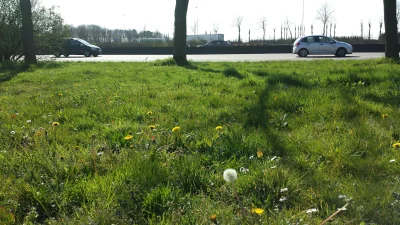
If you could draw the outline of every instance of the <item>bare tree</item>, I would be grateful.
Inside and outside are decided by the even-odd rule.
[[[174,29],[174,39],[173,58],[177,64],[178,65],[182,65],[187,64],[186,50],[186,46],[187,24],[186,20],[187,16],[187,12],[189,1],[190,0],[176,0],[175,13],[174,18],[175,16]]]
[[[334,24],[330,23],[330,32],[329,36],[332,37],[332,25]]]
[[[362,40],[363,38],[363,23],[362,19],[360,23],[361,31],[361,35],[360,36]]]
[[[328,22],[330,22],[333,18],[333,14],[334,12],[326,2],[325,4],[323,4],[321,8],[317,11],[317,15],[316,19],[320,21],[323,25],[323,35],[327,35],[327,29],[326,29]]]
[[[379,24],[379,29],[380,27],[379,31],[379,35],[378,39],[380,39],[382,33],[382,29],[383,23],[382,19],[380,19]]]
[[[22,33],[23,49],[23,53],[25,57],[25,62],[31,64],[36,64],[37,62],[35,51],[34,40],[33,28],[32,13],[32,8],[31,1],[29,0],[20,0],[20,7],[22,19]]]
[[[219,24],[217,23],[215,24],[214,22],[213,27],[213,32],[216,34],[218,34],[219,28]]]
[[[313,24],[311,24],[311,35],[313,35]]]
[[[397,19],[396,15],[397,11],[396,4],[396,0],[383,0],[384,6],[384,12],[385,34],[385,56],[386,58],[390,58],[399,59],[398,43],[397,30]]]
[[[400,2],[398,1],[397,0],[396,7],[396,13],[397,23],[397,27],[399,25],[400,17]]]
[[[368,21],[368,25],[369,29],[368,34],[368,39],[370,42],[371,36],[371,21]]]
[[[192,27],[191,25],[191,29],[193,33],[193,34],[197,34],[198,27],[197,20],[194,20],[193,23]]]
[[[336,24],[334,24],[334,36],[332,37],[336,37]]]
[[[251,30],[249,28],[249,41],[248,42],[250,43],[251,38],[250,34],[251,36]]]
[[[267,21],[265,17],[261,17],[263,18],[260,18],[259,23],[260,29],[262,29],[263,33],[263,42],[265,42],[266,31],[267,25]]]
[[[234,20],[232,24],[233,27],[237,27],[238,29],[238,43],[242,42],[241,41],[241,27],[243,19],[243,17],[237,16]]]
[[[276,39],[275,32],[276,34],[276,28],[275,27],[273,28],[274,34],[274,42]]]
[[[285,33],[287,34],[285,35],[288,36],[288,34],[290,34],[290,39],[293,39],[292,32],[290,26],[291,28],[292,23],[293,22],[289,21],[288,17],[286,17],[285,24],[286,28],[289,33]]]

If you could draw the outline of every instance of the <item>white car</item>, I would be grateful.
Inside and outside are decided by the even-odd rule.
[[[324,55],[333,54],[339,57],[343,57],[347,54],[352,54],[354,48],[350,44],[343,42],[338,41],[326,36],[320,35],[313,35],[311,36],[304,36],[299,38],[294,42],[293,47],[293,54],[297,54],[301,57],[305,57],[310,54],[311,55]]]

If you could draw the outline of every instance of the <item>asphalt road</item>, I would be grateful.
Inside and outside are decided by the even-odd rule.
[[[341,60],[359,60],[384,57],[384,53],[369,52],[367,53],[354,53],[345,57],[336,57],[332,55],[321,55],[309,56],[305,58],[298,57],[297,55],[288,53],[280,54],[234,54],[230,55],[224,54],[200,55],[187,55],[188,60],[198,61],[225,62],[253,61],[274,61],[289,60],[293,61],[298,60],[320,60],[324,59]],[[42,56],[42,59],[48,59],[62,62],[67,61],[95,62],[137,62],[154,61],[160,59],[164,59],[172,57],[172,55],[101,55],[97,57],[87,57],[76,55],[72,55],[68,57],[64,57],[56,58],[53,56]]]

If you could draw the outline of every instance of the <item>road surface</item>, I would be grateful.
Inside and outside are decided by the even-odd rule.
[[[385,56],[383,52],[375,53],[370,52],[368,53],[354,53],[345,57],[336,57],[332,55],[314,56],[310,56],[303,58],[297,56],[297,55],[288,53],[280,54],[223,54],[201,55],[187,55],[188,60],[196,61],[225,62],[253,61],[274,61],[289,60],[293,61],[308,60],[320,60],[324,59],[341,60],[361,60],[365,59],[380,58]],[[138,62],[153,61],[161,59],[171,58],[173,55],[101,55],[97,57],[87,57],[76,55],[72,55],[68,57],[63,56],[59,58],[55,58],[54,56],[42,56],[42,58],[47,59],[59,61],[61,62],[66,61],[96,62]]]

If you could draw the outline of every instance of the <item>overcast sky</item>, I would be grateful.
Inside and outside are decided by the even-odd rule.
[[[237,28],[232,26],[233,20],[238,17],[243,17],[241,38],[248,41],[248,34],[250,29],[252,39],[257,38],[263,39],[259,23],[260,18],[265,17],[267,21],[267,37],[273,38],[273,28],[276,28],[277,39],[280,35],[280,28],[286,19],[297,26],[301,25],[303,10],[303,0],[190,0],[187,19],[188,29],[188,34],[193,34],[191,27],[197,20],[199,25],[199,34],[212,32],[214,24],[219,26],[218,33],[225,34],[225,40],[237,40],[238,33]],[[172,36],[173,30],[175,0],[40,0],[42,5],[47,6],[55,5],[67,24],[77,25],[86,24],[96,24],[109,29],[134,29],[141,31],[146,26],[146,30],[157,31]],[[379,33],[379,23],[383,18],[383,0],[304,0],[304,24],[306,28],[306,35],[310,33],[310,25],[314,24],[314,34],[322,33],[322,23],[316,19],[318,9],[326,2],[334,12],[334,23],[337,24],[336,35],[341,36],[361,35],[361,22],[364,22],[364,35],[368,36],[368,21],[372,24],[371,32],[372,37],[377,37]]]

